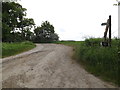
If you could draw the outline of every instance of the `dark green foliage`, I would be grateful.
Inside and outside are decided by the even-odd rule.
[[[33,19],[32,18],[28,19],[30,18],[25,18],[22,20],[23,21],[19,23],[19,29],[21,32],[21,39],[24,40],[32,40],[32,38],[31,38],[33,34],[30,30],[34,27],[35,24]]]
[[[53,25],[52,25],[47,21],[46,21],[42,23],[41,27],[37,27],[34,31],[35,35],[34,40],[34,42],[45,42],[43,43],[48,42],[57,41],[59,38],[57,34],[55,33]]]
[[[118,83],[120,87],[120,76],[119,78],[120,74],[120,39],[119,39],[117,44],[118,46]]]
[[[19,3],[11,2],[2,2],[2,41],[5,42],[13,42],[26,40],[30,40],[30,39],[32,32],[30,32],[30,30],[35,24],[34,25],[34,20],[32,19],[25,18],[26,14],[26,9],[22,7]]]
[[[35,24],[33,19],[31,18],[25,18],[26,14],[26,9],[22,7],[19,3],[13,2],[2,2],[2,41],[5,42],[19,42],[29,40],[29,41],[38,42],[46,42],[57,41],[59,38],[57,34],[55,33],[53,25],[52,25],[47,21],[43,22],[41,26],[36,28],[36,29],[34,31],[34,33],[30,31],[33,27],[34,28]]]
[[[100,46],[100,44],[102,41],[102,39],[100,38],[89,38],[91,39],[86,39],[85,42],[86,46]]]
[[[24,13],[26,9],[22,8],[23,7],[19,4],[14,2],[2,2],[2,25],[3,23],[2,30],[3,30],[2,35],[2,40],[4,41],[8,41],[13,40],[9,38],[13,35],[10,34],[15,32],[15,27],[16,29],[18,25],[18,21],[22,21],[21,20],[23,17],[24,16],[26,15]]]

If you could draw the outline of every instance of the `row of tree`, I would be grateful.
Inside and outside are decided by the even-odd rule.
[[[41,26],[37,27],[36,28],[35,23],[33,19],[31,18],[26,18],[26,8],[23,8],[19,3],[13,2],[2,2],[2,41],[5,42],[16,42],[23,41],[27,40],[35,42],[49,42],[54,41],[59,39],[58,35],[55,33],[53,25],[50,24],[50,22],[46,21],[41,24]],[[34,32],[31,31],[31,29],[34,29]]]

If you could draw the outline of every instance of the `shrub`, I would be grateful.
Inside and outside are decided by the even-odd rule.
[[[85,45],[88,46],[100,46],[100,44],[102,41],[102,39],[100,38],[95,38],[97,39],[91,38],[90,39],[86,39],[85,41]]]

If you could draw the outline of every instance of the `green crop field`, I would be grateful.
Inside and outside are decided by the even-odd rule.
[[[29,50],[35,47],[35,44],[31,43],[33,42],[26,41],[26,42],[12,43],[2,43],[2,58],[10,56],[15,55],[22,52]]]

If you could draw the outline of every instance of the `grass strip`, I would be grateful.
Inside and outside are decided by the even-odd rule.
[[[18,54],[31,49],[35,47],[35,46],[36,45],[31,42],[27,41],[25,42],[11,43],[2,43],[2,58],[14,55]]]

